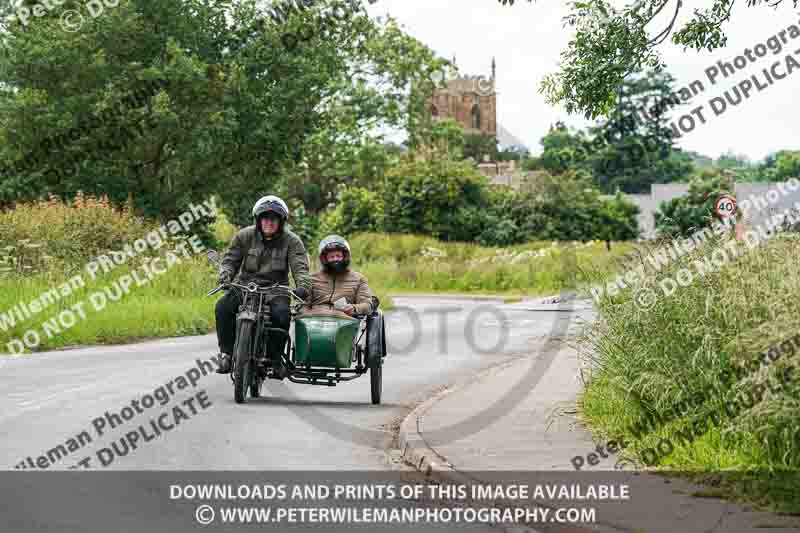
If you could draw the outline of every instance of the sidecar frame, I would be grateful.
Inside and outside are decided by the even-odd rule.
[[[323,386],[334,386],[338,383],[355,379],[375,367],[381,368],[386,354],[385,329],[385,323],[382,310],[377,308],[369,315],[355,315],[351,317],[360,321],[358,332],[355,336],[351,350],[351,359],[356,366],[342,367],[337,365],[327,366],[314,365],[309,362],[297,362],[296,355],[296,346],[290,340],[289,353],[289,373],[287,377],[293,383]]]

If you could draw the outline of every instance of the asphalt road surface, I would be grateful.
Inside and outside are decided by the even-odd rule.
[[[214,373],[209,362],[217,350],[214,335],[144,342],[140,344],[73,349],[5,359],[0,370],[0,389],[5,400],[0,411],[1,448],[5,463],[5,487],[5,504],[19,513],[7,516],[14,531],[96,530],[86,526],[80,506],[98,495],[85,486],[84,478],[61,477],[43,487],[30,484],[21,470],[92,469],[98,476],[113,470],[142,471],[201,471],[199,480],[225,482],[223,471],[240,470],[243,475],[281,471],[352,471],[414,475],[400,460],[395,440],[398,425],[411,409],[446,386],[462,382],[482,370],[521,357],[535,357],[537,348],[571,313],[563,311],[535,311],[497,301],[421,297],[395,298],[398,309],[386,314],[388,354],[383,371],[383,404],[371,405],[369,375],[330,388],[269,380],[262,390],[263,397],[241,405],[234,402],[231,378]],[[193,513],[193,502],[166,502],[152,479],[134,482],[129,477],[109,486],[107,476],[103,482],[105,501],[91,516],[92,524],[105,524],[116,530],[193,531],[199,526],[187,517]],[[492,530],[488,526],[450,524],[422,530]],[[474,420],[476,432],[492,420]],[[409,531],[409,526],[397,526],[396,531]],[[84,499],[71,499],[81,492]]]
[[[262,391],[263,397],[241,405],[234,403],[231,378],[208,371],[210,364],[198,365],[197,360],[208,361],[217,352],[215,335],[146,342],[132,345],[96,347],[49,352],[11,359],[0,369],[0,388],[5,399],[0,412],[3,457],[9,470],[18,465],[29,468],[65,469],[71,466],[131,470],[254,470],[384,470],[398,467],[392,456],[393,427],[417,404],[445,386],[463,381],[478,371],[516,357],[530,357],[533,344],[549,334],[555,321],[567,312],[536,312],[495,301],[418,297],[396,299],[398,310],[386,314],[388,354],[383,371],[383,404],[371,405],[368,374],[335,387],[312,386],[267,380]],[[60,444],[64,447],[45,460],[38,459]],[[126,433],[138,431],[134,450]]]

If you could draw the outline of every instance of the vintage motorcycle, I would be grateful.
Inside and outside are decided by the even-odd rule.
[[[355,315],[348,317],[302,314],[304,301],[296,296],[288,286],[277,284],[260,286],[254,283],[244,285],[231,282],[219,286],[206,295],[211,296],[223,290],[238,290],[241,294],[241,304],[236,317],[236,338],[231,376],[234,386],[234,398],[237,403],[245,403],[248,390],[251,398],[259,398],[264,379],[288,379],[294,383],[330,386],[357,378],[369,371],[372,404],[380,404],[382,393],[382,369],[386,355],[385,326],[378,299],[374,297],[375,311],[370,315]],[[279,296],[287,296],[295,301],[290,307],[291,323],[294,327],[294,343],[291,335],[282,329],[273,327],[270,318],[270,300]],[[269,339],[278,336],[284,349],[281,354],[268,354]],[[211,250],[207,256],[214,265],[219,266],[218,254]]]

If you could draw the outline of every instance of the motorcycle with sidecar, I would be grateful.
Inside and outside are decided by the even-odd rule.
[[[288,378],[291,382],[310,385],[333,386],[340,382],[353,380],[369,372],[372,404],[380,404],[382,392],[382,368],[387,354],[384,322],[379,300],[374,296],[374,311],[369,315],[354,315],[350,317],[323,315],[307,315],[302,312],[304,301],[297,297],[288,286],[276,284],[260,286],[254,283],[242,284],[231,282],[217,287],[206,295],[211,296],[223,290],[239,290],[242,298],[236,319],[236,340],[232,357],[232,370],[230,375],[234,385],[234,398],[237,403],[246,403],[248,391],[251,398],[259,398],[264,380]],[[274,327],[270,320],[269,300],[278,296],[287,296],[294,302],[290,307],[291,323],[294,327],[294,338],[285,330]],[[275,336],[282,338],[283,354],[268,354],[269,340]],[[212,251],[208,254],[209,261],[219,266],[218,255]]]

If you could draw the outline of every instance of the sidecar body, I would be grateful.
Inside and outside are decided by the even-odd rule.
[[[339,382],[352,380],[368,372],[370,376],[372,403],[380,403],[382,387],[382,367],[386,353],[385,330],[382,311],[377,309],[370,316],[356,315],[352,317],[329,315],[305,315],[297,316],[294,321],[294,339],[290,349],[289,370],[288,379],[293,382],[305,384],[334,386]]]
[[[306,316],[295,320],[295,365],[302,367],[308,365],[315,367],[342,368],[349,368],[352,364],[357,337],[360,332],[361,320],[331,316],[320,315],[318,316]]]

